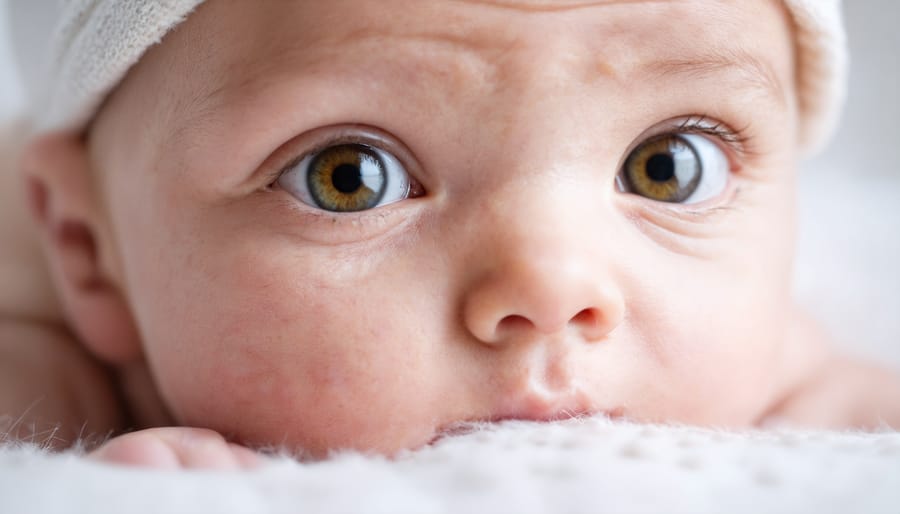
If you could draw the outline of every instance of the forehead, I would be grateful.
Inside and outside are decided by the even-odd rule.
[[[153,110],[178,125],[166,131],[175,137],[210,120],[228,119],[228,113],[250,112],[242,101],[248,98],[282,97],[302,79],[325,77],[333,84],[381,95],[390,88],[411,98],[409,103],[429,98],[461,105],[470,98],[517,93],[522,84],[542,83],[546,94],[554,94],[554,85],[587,88],[617,87],[619,91],[651,93],[660,81],[718,81],[725,87],[752,90],[755,95],[781,107],[793,102],[793,53],[790,24],[781,3],[775,0],[601,0],[597,1],[517,0],[260,0],[252,2],[209,0],[139,64],[148,87],[165,92]]]
[[[439,42],[458,50],[477,50],[489,57],[520,51],[560,50],[560,59],[576,48],[592,53],[598,62],[608,61],[620,68],[636,62],[698,55],[755,54],[762,60],[774,60],[783,56],[785,48],[773,43],[786,42],[789,30],[783,7],[777,0],[746,0],[739,2],[724,0],[485,0],[331,0],[327,2],[262,0],[251,3],[210,0],[183,26],[180,48],[192,67],[227,60],[229,76],[234,77],[235,65],[253,69],[294,57],[312,57],[317,52],[371,48]],[[366,59],[383,59],[391,54],[365,54]]]
[[[386,60],[405,49],[417,53],[457,53],[460,58],[475,53],[489,61],[520,53],[555,52],[559,60],[590,53],[595,68],[621,72],[638,64],[652,61],[727,60],[757,61],[775,68],[790,67],[787,20],[779,1],[771,0],[747,0],[740,2],[716,0],[601,0],[597,1],[517,0],[362,0],[229,2],[212,0],[203,5],[175,38],[181,59],[194,72],[202,70],[218,75],[214,89],[222,89],[226,82],[240,82],[239,71],[257,75],[282,65],[307,65],[338,52],[355,53],[360,60]],[[776,69],[786,74],[790,69]]]

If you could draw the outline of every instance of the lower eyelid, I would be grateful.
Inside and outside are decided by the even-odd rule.
[[[274,215],[279,218],[290,233],[301,239],[309,240],[321,244],[344,244],[361,243],[385,235],[387,232],[412,222],[415,216],[410,207],[399,202],[367,211],[347,212],[338,213],[321,210],[303,204],[286,191],[272,191],[277,197]]]
[[[650,204],[646,202],[642,203],[643,210],[648,214],[648,218],[659,224],[664,225],[673,222],[681,224],[709,225],[728,213],[732,211],[741,191],[741,187],[732,179],[722,194],[715,198],[693,204],[668,204],[657,202]]]

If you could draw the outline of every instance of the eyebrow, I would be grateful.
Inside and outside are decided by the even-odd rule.
[[[746,83],[747,88],[757,90],[777,100],[780,106],[788,106],[788,92],[770,63],[747,51],[730,47],[729,49],[719,49],[687,58],[677,58],[653,61],[642,66],[642,72],[656,79],[663,79],[676,77],[703,80],[710,80],[720,76],[724,72],[737,72]]]

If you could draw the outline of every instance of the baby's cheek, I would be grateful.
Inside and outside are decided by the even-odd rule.
[[[640,418],[658,421],[679,421],[688,423],[741,425],[751,423],[769,400],[786,325],[784,320],[789,298],[777,287],[751,274],[734,274],[728,264],[693,263],[686,262],[677,267],[681,272],[678,279],[657,277],[652,286],[640,289],[644,300],[632,302],[626,329],[633,332],[642,364],[642,391],[631,391],[631,412]]]
[[[409,304],[379,295],[376,288],[362,294],[356,289],[323,289],[307,279],[303,288],[288,280],[261,282],[258,277],[237,278],[232,284],[219,280],[218,303],[200,306],[191,313],[199,319],[184,334],[183,344],[191,348],[189,353],[170,348],[160,359],[159,375],[167,398],[181,423],[210,428],[238,436],[246,444],[280,442],[314,451],[349,446],[389,450],[422,442],[429,437],[428,408],[425,400],[429,395],[427,349],[412,343],[421,339],[410,331],[415,325],[406,321],[416,316]]]

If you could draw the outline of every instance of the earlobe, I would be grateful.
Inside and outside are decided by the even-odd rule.
[[[110,256],[102,253],[111,250],[112,246],[104,243],[105,226],[99,210],[86,144],[80,137],[66,134],[51,134],[34,139],[24,149],[21,164],[28,186],[29,200],[57,291],[73,329],[89,350],[99,358],[113,364],[122,364],[139,358],[141,354],[139,337],[128,305],[108,265]]]

